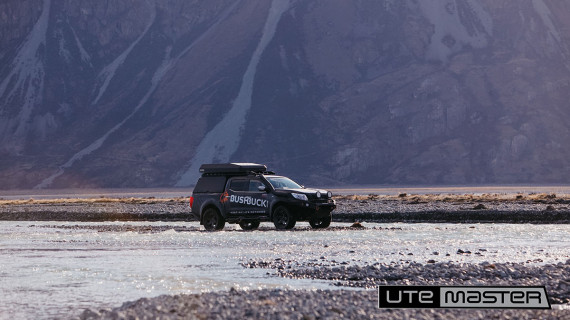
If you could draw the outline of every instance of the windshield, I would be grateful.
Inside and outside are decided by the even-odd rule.
[[[266,176],[266,178],[271,184],[275,189],[300,189],[303,187],[298,184],[290,179],[285,177],[270,177]]]

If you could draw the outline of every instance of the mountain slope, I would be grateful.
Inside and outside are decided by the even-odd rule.
[[[570,81],[570,3],[544,0],[520,1],[499,0],[375,1],[214,0],[205,2],[137,0],[91,1],[10,1],[0,4],[0,174],[3,188],[121,187],[182,186],[194,184],[200,163],[234,161],[261,162],[304,183],[347,184],[430,184],[565,183],[570,177],[568,160]]]

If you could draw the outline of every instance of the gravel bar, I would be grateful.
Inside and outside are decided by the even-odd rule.
[[[247,268],[268,268],[276,270],[274,276],[294,278],[308,278],[330,280],[333,286],[366,288],[362,290],[284,290],[272,289],[245,291],[232,289],[228,291],[189,295],[160,296],[124,303],[121,307],[101,310],[85,309],[78,319],[435,319],[570,319],[570,305],[559,305],[570,302],[570,262],[534,267],[530,267],[515,263],[493,264],[455,264],[451,263],[395,265],[377,264],[365,266],[345,266],[332,267],[321,264],[298,265],[296,262],[277,259],[272,261],[252,261],[243,265]],[[552,303],[559,307],[551,310],[441,309],[379,309],[376,285],[545,285]]]
[[[271,261],[251,261],[242,265],[247,268],[266,268],[273,269],[276,276],[298,279],[306,278],[328,280],[335,286],[344,287],[375,288],[379,285],[455,285],[464,286],[487,285],[505,286],[509,285],[540,286],[545,286],[552,304],[570,304],[570,259],[563,263],[531,266],[520,263],[492,263],[485,262],[478,264],[444,262],[423,264],[413,262],[401,264],[388,264],[378,263],[361,265],[350,265],[350,262],[336,262],[322,260],[318,262],[302,264],[289,260],[276,259]]]
[[[315,319],[570,319],[570,310],[507,310],[441,309],[379,309],[377,294],[374,290],[357,291],[343,290],[269,290],[240,291],[236,290],[189,295],[160,296],[153,298],[145,298],[132,302],[128,302],[117,308],[99,310],[87,309],[77,319],[234,319],[277,319],[281,320],[296,319],[300,320]]]
[[[33,203],[0,205],[0,220],[9,221],[77,221],[92,222],[115,221],[190,221],[195,220],[189,210],[188,201],[154,202],[150,201],[145,203],[102,202],[100,203],[95,202],[75,203]]]
[[[480,199],[472,200],[461,198],[426,199],[417,197],[385,198],[372,195],[368,196],[345,196],[336,198],[337,208],[333,213],[333,222],[378,222],[382,223],[405,222],[418,223],[423,222],[446,223],[570,223],[570,200],[547,196],[536,199],[523,198],[505,201],[506,200]],[[191,215],[188,203],[185,199],[168,201],[146,201],[137,203],[119,202],[102,202],[68,203],[64,202],[44,203],[32,201],[16,204],[0,204],[0,220],[9,221],[191,221],[196,219]]]

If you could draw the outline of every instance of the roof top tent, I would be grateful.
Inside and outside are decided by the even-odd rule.
[[[267,172],[267,167],[264,165],[252,163],[227,163],[223,164],[202,164],[199,170],[202,174],[247,174],[251,172],[262,173]]]

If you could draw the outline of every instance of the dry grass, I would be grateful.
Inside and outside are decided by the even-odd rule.
[[[145,204],[168,203],[186,203],[189,199],[184,197],[174,198],[156,198],[152,197],[146,198],[119,198],[102,197],[98,198],[76,198],[54,199],[42,199],[34,200],[36,199],[18,200],[0,200],[0,205],[19,205],[32,204],[36,205],[45,204],[92,204],[113,203],[136,204]]]
[[[397,201],[409,203],[452,202],[458,203],[487,202],[521,202],[528,201],[535,202],[570,201],[570,194],[564,194],[560,195],[554,194],[539,193],[523,194],[524,193],[511,194],[410,194],[403,193],[396,195],[380,195],[376,194],[364,195],[341,195],[332,197],[336,200],[371,201]],[[96,204],[113,203],[136,204],[177,203],[188,203],[188,197],[168,198],[156,198],[152,197],[144,198],[123,198],[101,197],[99,198],[72,198],[50,199],[37,199],[6,200],[0,199],[0,205],[13,205],[72,204]]]
[[[565,194],[561,195],[541,193],[539,194],[525,194],[521,193],[513,194],[430,194],[410,194],[403,193],[396,195],[379,195],[375,194],[365,195],[358,195],[336,196],[333,198],[337,200],[376,201],[396,201],[418,203],[441,202],[521,202],[525,201],[540,202],[551,201],[555,200],[570,201],[570,195]]]

